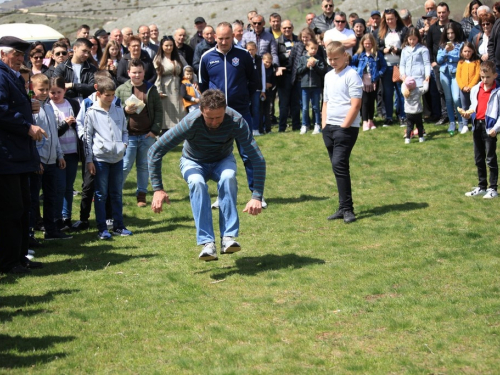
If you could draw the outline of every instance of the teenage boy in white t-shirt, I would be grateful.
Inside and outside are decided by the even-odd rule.
[[[358,137],[360,122],[360,113],[363,83],[357,72],[349,66],[349,56],[341,42],[331,42],[326,48],[328,63],[334,69],[325,75],[322,115],[322,131],[324,142],[329,154],[336,180],[339,196],[339,209],[332,215],[327,220],[344,219],[344,223],[350,223],[356,220],[353,209],[349,163],[350,155]]]

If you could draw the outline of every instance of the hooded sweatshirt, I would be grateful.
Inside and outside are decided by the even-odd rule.
[[[40,159],[43,164],[55,164],[58,159],[65,158],[59,142],[57,125],[54,111],[51,105],[47,102],[40,102],[41,106],[39,113],[34,115],[36,124],[42,128],[47,134],[47,138],[43,137],[41,141],[36,142],[36,147],[40,156]]]
[[[128,141],[128,137],[127,124],[123,109],[113,104],[112,103],[108,111],[101,108],[98,102],[94,102],[92,106],[86,112],[84,123],[84,129],[85,131],[84,138],[86,161],[87,163],[95,161],[104,162],[112,164],[116,163],[123,159]]]

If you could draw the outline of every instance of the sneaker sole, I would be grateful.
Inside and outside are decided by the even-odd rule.
[[[217,256],[209,255],[201,255],[200,257],[199,255],[199,260],[207,262],[210,261],[217,261],[218,259],[218,257]]]
[[[233,245],[223,250],[221,250],[221,254],[232,254],[241,251],[241,246],[239,245]]]
[[[108,237],[100,236],[98,235],[97,237],[101,240],[109,240],[113,237],[112,236]]]
[[[71,237],[63,238],[44,238],[44,241],[49,241],[64,240],[68,240],[73,238],[73,236],[69,236]]]
[[[122,236],[126,237],[127,236],[132,236],[133,234],[134,233],[128,234],[121,234],[113,232],[111,232],[111,235],[114,236]]]

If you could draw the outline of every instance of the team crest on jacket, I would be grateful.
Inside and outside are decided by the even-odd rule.
[[[232,59],[232,65],[236,67],[237,66],[239,65],[239,58],[235,57]]]

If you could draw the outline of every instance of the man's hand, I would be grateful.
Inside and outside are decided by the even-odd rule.
[[[36,125],[31,125],[28,134],[34,141],[41,141],[44,136],[47,140],[48,138],[47,133],[40,127]]]
[[[252,198],[247,204],[243,212],[247,212],[251,215],[257,215],[261,213],[262,211],[262,202],[256,199],[254,199]]]
[[[135,113],[137,108],[135,104],[130,104],[132,105],[128,105],[124,108],[126,113],[129,114],[133,114]]]
[[[282,76],[284,71],[286,70],[286,67],[278,67],[276,71],[276,74],[274,75],[278,76]]]
[[[155,213],[161,213],[163,209],[162,208],[164,202],[170,205],[170,202],[168,194],[163,190],[158,190],[154,192],[151,208]]]
[[[37,174],[42,175],[44,171],[43,165],[41,162],[40,165],[39,170],[34,173]]]
[[[145,137],[146,138],[150,137],[152,138],[156,138],[156,135],[154,133],[150,131],[150,132],[147,133]]]
[[[65,169],[66,167],[66,163],[64,158],[60,158],[59,160],[58,158],[59,164],[59,168],[61,169]]]
[[[35,99],[31,101],[32,113],[34,114],[38,114],[40,110],[41,106],[39,101]]]
[[[96,170],[95,166],[93,162],[88,162],[87,165],[87,169],[91,175],[95,175],[96,174]]]
[[[65,87],[66,89],[70,89],[73,88],[73,83],[65,83]]]

